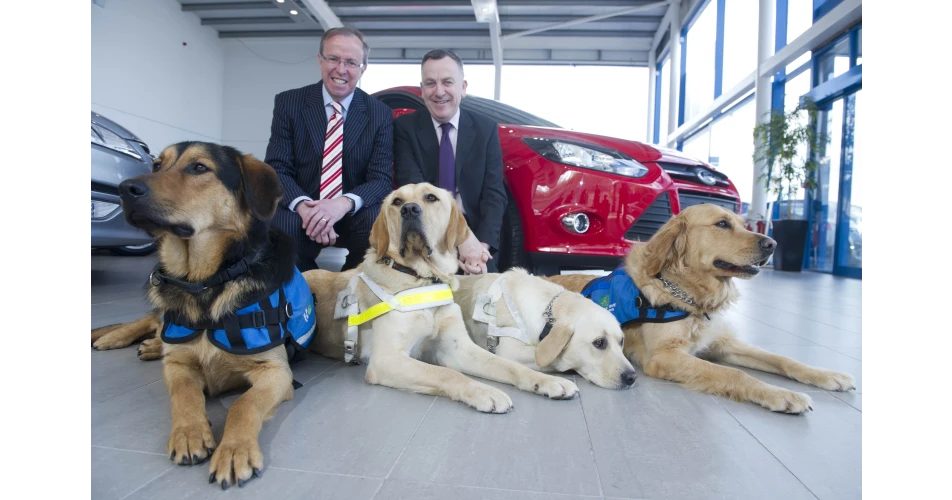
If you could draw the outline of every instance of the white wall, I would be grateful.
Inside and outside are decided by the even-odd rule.
[[[321,78],[318,58],[320,38],[303,38],[288,40],[224,39],[224,103],[222,117],[222,142],[263,160],[269,138],[275,95],[283,91],[304,86],[318,82]]]
[[[105,8],[91,3],[91,110],[100,113],[127,128],[148,143],[154,154],[169,144],[185,140],[221,142],[224,70],[223,44],[213,28],[201,25],[198,16],[183,11],[177,0],[105,0]]]

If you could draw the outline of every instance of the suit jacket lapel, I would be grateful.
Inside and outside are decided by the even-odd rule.
[[[327,121],[326,111],[324,107],[323,96],[323,84],[321,81],[318,86],[311,88],[305,98],[305,106],[303,112],[303,117],[316,149],[322,154],[325,140]]]
[[[424,109],[417,112],[416,126],[417,126],[419,133],[417,134],[422,151],[424,174],[426,178],[436,179],[435,185],[439,186],[439,144],[433,124],[431,116],[427,110]]]
[[[357,144],[369,120],[366,103],[366,96],[360,89],[356,89],[350,105],[350,109],[346,110],[346,118],[344,123],[343,138],[343,154],[345,154]]]
[[[475,123],[467,111],[461,110],[461,114],[459,122],[459,129],[457,135],[457,141],[455,159],[455,172],[457,185],[459,184],[462,167],[464,159],[468,158],[476,139]]]

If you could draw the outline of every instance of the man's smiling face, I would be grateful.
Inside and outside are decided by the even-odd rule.
[[[462,70],[456,62],[450,57],[445,57],[441,59],[429,59],[422,65],[422,79],[421,86],[425,104],[432,117],[439,123],[449,122],[456,113],[459,108],[461,100],[466,94],[467,83],[463,78]]]
[[[328,92],[335,101],[341,101],[354,91],[366,67],[366,65],[359,69],[351,69],[343,61],[351,61],[363,65],[364,57],[363,46],[360,40],[353,36],[342,34],[325,40],[323,51],[319,60],[323,83]],[[328,58],[341,60],[336,64],[326,59]]]

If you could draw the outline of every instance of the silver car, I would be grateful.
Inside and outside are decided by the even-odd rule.
[[[155,251],[156,241],[147,233],[128,224],[121,209],[118,186],[122,180],[151,172],[152,160],[148,146],[135,135],[102,115],[91,112],[91,248],[108,248],[111,252],[123,255],[146,255]]]

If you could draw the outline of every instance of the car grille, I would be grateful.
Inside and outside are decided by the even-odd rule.
[[[679,197],[681,210],[691,206],[708,203],[720,206],[729,210],[735,213],[739,213],[739,204],[735,199],[708,193],[679,191],[678,195]]]
[[[675,163],[663,162],[657,162],[657,165],[663,169],[673,179],[701,185],[706,185],[699,180],[695,172],[698,169],[706,170],[714,175],[717,180],[715,185],[725,187],[729,185],[726,175],[701,166],[693,166]]]
[[[91,191],[110,195],[119,196],[119,191],[118,187],[93,181],[91,183]]]
[[[663,193],[650,205],[649,205],[641,215],[625,234],[625,239],[633,241],[643,242],[649,239],[659,230],[661,226],[671,218],[672,212],[670,200],[668,193]]]

